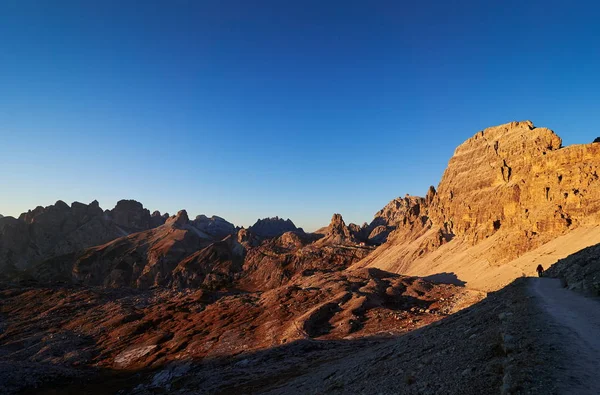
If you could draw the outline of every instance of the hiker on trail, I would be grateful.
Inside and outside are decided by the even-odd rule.
[[[538,274],[539,277],[543,277],[542,276],[544,270],[542,265],[540,264],[539,264],[536,270]]]

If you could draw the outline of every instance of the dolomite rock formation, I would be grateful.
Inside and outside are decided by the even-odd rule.
[[[484,130],[458,147],[445,172],[430,211],[431,220],[438,225],[447,224],[449,232],[468,239],[474,244],[504,229],[510,234],[510,240],[493,260],[499,262],[512,258],[581,224],[600,224],[600,183],[597,176],[600,171],[600,145],[580,145],[562,148],[561,139],[551,130],[544,128],[535,128],[530,121],[513,123]]]
[[[270,289],[280,286],[300,277],[312,276],[317,273],[327,273],[340,271],[368,255],[372,250],[361,248],[350,248],[337,242],[323,238],[319,235],[297,232],[287,232],[280,236],[262,242],[258,247],[248,248],[245,257],[243,269],[244,273],[237,288],[252,291],[263,289]]]
[[[18,219],[7,217],[0,217],[0,270],[5,273],[31,268],[42,262],[74,254],[91,247],[101,245],[122,237],[160,227],[170,220],[188,226],[198,237],[212,241],[221,240],[227,236],[235,233],[235,227],[224,219],[214,216],[210,218],[200,216],[188,224],[187,213],[181,212],[176,216],[170,218],[168,212],[163,215],[157,210],[152,214],[140,203],[134,200],[122,200],[117,203],[114,209],[103,211],[96,200],[87,205],[75,201],[71,206],[60,200],[53,205],[45,207],[39,206],[20,215]]]
[[[0,269],[7,268],[27,268],[44,259],[55,256],[74,252],[79,249],[106,242],[123,235],[123,231],[104,218],[103,212],[96,200],[88,205],[75,202],[70,207],[62,201],[57,201],[56,204],[46,207],[38,207],[20,215],[19,219],[8,217],[0,219]]]
[[[334,214],[328,227],[319,230],[319,233],[325,236],[317,242],[322,245],[326,244],[330,245],[357,244],[357,239],[354,234],[345,223],[341,215],[342,214]]]
[[[400,227],[405,227],[413,222],[420,216],[422,208],[425,204],[427,199],[414,196],[407,195],[403,198],[396,198],[386,205],[383,209],[376,213],[374,218],[370,225],[370,232],[368,236],[369,242],[373,244],[380,244],[386,241],[390,233]],[[432,186],[429,192],[435,194],[435,190]]]
[[[215,241],[191,226],[186,210],[180,210],[177,215],[171,217],[160,227],[122,237],[105,244],[89,248],[79,253],[59,257],[43,262],[34,272],[35,278],[42,282],[50,282],[58,280],[94,286],[102,286],[111,288],[122,287],[148,288],[152,286],[172,286],[196,284],[203,284],[209,268],[217,268],[223,259],[220,255],[202,250],[212,245]],[[200,264],[194,254],[204,257],[211,261],[202,262],[206,267],[198,269],[195,274],[184,281],[181,277],[181,273],[189,272],[190,267],[196,267]],[[217,251],[221,246],[212,246],[213,253]],[[214,285],[207,281],[205,285]],[[215,278],[216,283],[222,280]]]
[[[134,200],[122,200],[117,203],[115,208],[107,213],[114,223],[130,233],[150,229],[153,222],[149,210],[145,209],[142,204]]]
[[[210,235],[215,238],[221,240],[227,236],[235,234],[236,230],[234,225],[222,218],[217,216],[208,217],[204,215],[198,215],[193,222],[192,220],[194,226],[201,231]]]
[[[290,231],[294,231],[299,230],[290,219],[285,220],[281,218],[277,217],[272,218],[258,219],[256,223],[248,229],[255,235],[262,238],[271,238],[280,236],[284,233]]]
[[[151,228],[154,228],[163,225],[169,217],[169,216],[168,212],[163,215],[161,215],[160,211],[154,211],[151,216]]]
[[[405,201],[405,209],[391,216],[401,225],[389,236],[387,243],[357,266],[372,266],[403,273],[426,275],[436,271],[443,261],[450,261],[452,256],[459,257],[461,274],[483,285],[486,279],[483,267],[489,272],[499,271],[502,266],[515,258],[579,227],[600,224],[600,183],[597,176],[600,171],[600,144],[577,145],[563,148],[561,139],[549,129],[534,127],[530,121],[505,124],[483,130],[459,146],[452,157],[437,189],[431,187],[425,199],[416,198]],[[490,285],[494,289],[504,284]],[[524,273],[534,269],[523,268]],[[476,246],[472,253],[467,250]]]

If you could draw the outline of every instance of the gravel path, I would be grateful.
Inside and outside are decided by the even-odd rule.
[[[548,315],[548,325],[544,328],[543,335],[546,340],[563,347],[569,363],[565,364],[567,371],[561,372],[562,378],[559,388],[563,393],[600,394],[600,378],[597,373],[600,372],[600,303],[596,300],[588,298],[562,287],[559,279],[542,278],[531,280],[530,286],[535,299]]]

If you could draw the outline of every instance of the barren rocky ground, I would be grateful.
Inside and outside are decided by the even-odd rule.
[[[164,328],[157,316],[148,317],[158,327],[137,334],[145,346],[132,340],[135,336],[127,326],[128,320],[139,331],[141,318],[120,312],[130,305],[149,303],[164,305],[169,312],[169,295],[127,293],[110,295],[74,289],[66,291],[35,290],[2,292],[2,334],[0,338],[0,370],[3,394],[24,390],[50,394],[89,393],[153,394],[158,393],[332,393],[477,394],[488,393],[557,394],[570,393],[568,388],[584,388],[577,378],[567,375],[576,356],[560,338],[563,324],[547,312],[543,297],[535,293],[537,279],[522,278],[507,287],[452,315],[430,319],[427,313],[418,311],[403,318],[386,319],[386,314],[397,317],[398,311],[375,310],[384,331],[360,333],[354,336],[307,336],[268,347],[213,354],[193,355],[168,349],[175,343],[181,342],[181,333],[176,330],[169,335],[153,329]],[[98,298],[113,298],[108,316],[112,318],[114,329],[96,320],[89,323],[88,336],[81,333],[85,325],[65,312],[66,307],[59,302],[56,309],[35,320],[38,312],[9,310],[12,298],[35,297],[42,294],[53,304],[62,299],[71,304],[81,302],[92,305],[88,316],[95,318]],[[188,302],[181,304],[191,309],[202,305],[198,295],[177,295]],[[473,295],[464,294],[459,298],[453,298],[453,304],[474,303]],[[168,321],[182,322],[172,310]],[[233,339],[231,331],[223,330],[221,337]],[[205,338],[200,344],[210,344]]]
[[[0,292],[0,364],[5,392],[49,386],[56,389],[56,381],[62,379],[75,384],[83,378],[137,372],[159,372],[183,364],[186,368],[226,363],[243,355],[241,365],[258,365],[253,360],[262,352],[268,360],[259,364],[266,372],[284,368],[279,360],[300,360],[312,364],[309,350],[334,349],[327,355],[314,354],[319,358],[331,359],[354,351],[356,345],[380,344],[381,339],[405,333],[439,320],[481,299],[481,293],[450,285],[433,284],[418,278],[401,276],[373,269],[359,271],[308,274],[280,287],[265,291],[251,292],[214,292],[190,289],[179,291],[158,288],[153,290],[91,288],[78,286],[26,287],[6,286]],[[223,368],[209,368],[211,378]],[[166,380],[157,382],[159,386],[171,383],[168,374]],[[103,378],[103,386],[114,381]],[[219,386],[228,380],[218,380]]]

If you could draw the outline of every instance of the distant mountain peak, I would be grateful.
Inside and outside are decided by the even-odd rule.
[[[289,219],[285,220],[277,216],[269,218],[258,219],[256,223],[248,229],[255,235],[261,237],[267,238],[271,238],[280,236],[284,233],[290,231],[297,231],[298,229],[293,222]]]

